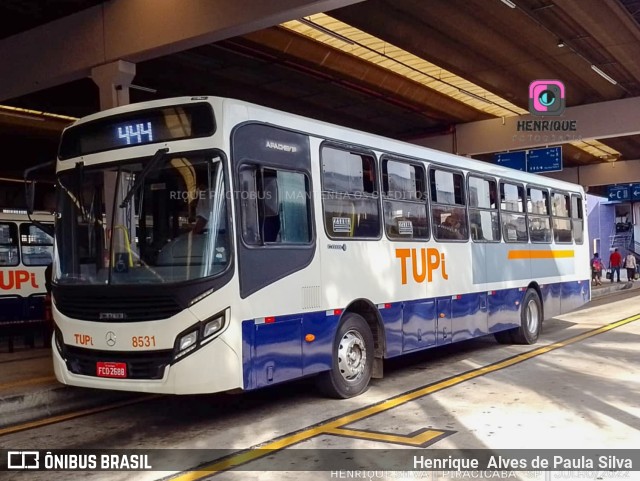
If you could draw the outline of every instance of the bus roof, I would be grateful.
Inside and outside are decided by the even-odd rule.
[[[233,107],[241,106],[245,108],[249,118],[242,121],[258,121],[298,131],[317,138],[338,141],[344,143],[366,147],[382,153],[388,153],[441,164],[453,168],[474,171],[502,178],[507,177],[513,180],[534,184],[543,185],[561,190],[583,192],[582,187],[576,184],[537,174],[529,173],[442,151],[353,129],[282,111],[236,99],[211,96],[195,96],[191,97],[176,97],[126,105],[95,113],[77,120],[65,129],[110,116],[165,106],[204,102],[208,102],[218,107],[224,106],[225,114],[236,111]]]

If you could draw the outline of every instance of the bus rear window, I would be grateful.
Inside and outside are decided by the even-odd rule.
[[[21,246],[23,262],[24,266],[44,266],[48,265],[52,262],[53,248],[53,238],[35,225],[31,224],[21,224],[20,227]]]
[[[19,263],[17,226],[13,223],[0,223],[0,266],[17,266]]]

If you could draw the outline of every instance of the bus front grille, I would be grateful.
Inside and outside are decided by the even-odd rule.
[[[55,292],[54,300],[56,308],[64,315],[74,319],[104,322],[130,322],[166,319],[180,312],[182,308],[175,299],[170,296],[135,296],[129,297],[122,295],[117,296],[91,295],[70,295],[66,293]]]

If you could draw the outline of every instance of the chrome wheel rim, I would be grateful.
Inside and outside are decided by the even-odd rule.
[[[526,319],[526,325],[527,329],[531,334],[536,333],[539,325],[540,319],[540,315],[537,303],[533,300],[530,300],[527,305],[526,312],[525,311]]]
[[[365,369],[367,356],[365,344],[363,337],[357,330],[348,330],[340,340],[338,348],[338,366],[341,376],[347,381],[352,382],[356,382],[363,376]]]

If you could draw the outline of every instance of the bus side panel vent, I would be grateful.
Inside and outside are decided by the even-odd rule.
[[[303,309],[311,309],[320,308],[321,304],[321,293],[320,286],[311,286],[307,287],[302,287]]]

